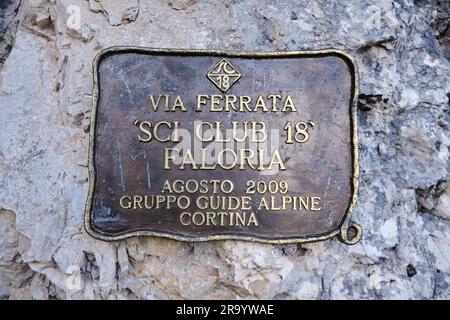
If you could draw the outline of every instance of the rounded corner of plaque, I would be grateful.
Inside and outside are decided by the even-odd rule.
[[[93,224],[93,222],[90,216],[89,212],[88,211],[85,215],[84,220],[84,229],[88,235],[97,240],[110,241],[109,237],[105,237],[103,233],[98,230],[97,229]]]
[[[93,63],[93,67],[94,71],[98,70],[99,67],[102,62],[106,57],[116,53],[120,53],[120,52],[125,50],[125,51],[129,49],[128,47],[118,46],[112,46],[101,49],[97,52],[94,58]]]
[[[349,245],[354,245],[358,243],[362,238],[362,236],[363,232],[361,227],[358,223],[352,222],[351,222],[347,225],[342,226],[338,234],[338,239],[343,243]]]
[[[111,47],[107,47],[109,48],[105,48],[97,52],[93,60],[93,69],[96,70],[97,70],[100,64],[100,63],[105,56],[110,52],[111,52]]]
[[[355,103],[357,96],[359,83],[359,79],[358,64],[355,57],[350,53],[347,51],[342,50],[338,49],[330,49],[332,50],[327,50],[325,51],[330,53],[336,57],[342,59],[342,61],[348,65],[350,69],[353,79],[354,90],[353,91],[353,104]]]
[[[93,226],[92,225],[92,221],[89,217],[89,215],[86,215],[84,221],[84,228],[87,234],[88,234],[92,237],[98,239],[98,238],[100,235],[95,231]]]
[[[342,50],[338,49],[333,49],[335,55],[343,60],[348,63],[350,63],[355,71],[357,70],[357,63],[355,58],[352,54],[347,51]]]

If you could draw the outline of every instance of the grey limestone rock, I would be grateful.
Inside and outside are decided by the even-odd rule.
[[[0,69],[0,118],[2,122],[0,137],[0,297],[12,299],[63,299],[248,298],[317,299],[375,298],[450,299],[449,108],[450,82],[449,20],[450,8],[446,1],[377,0],[343,1],[332,0],[292,1],[247,1],[191,0],[131,1],[75,0],[71,1],[23,0],[17,13],[19,24],[10,52]],[[354,219],[363,227],[364,237],[356,246],[345,246],[335,239],[314,244],[281,246],[234,241],[187,243],[155,238],[134,238],[112,244],[95,240],[84,231],[82,221],[88,186],[87,154],[92,85],[91,63],[98,50],[115,45],[127,45],[152,47],[242,50],[305,50],[335,48],[351,53],[358,62],[361,83],[358,109],[360,162],[360,193]],[[73,28],[76,18],[73,12],[80,12],[80,29]],[[2,8],[0,15],[3,22],[6,15]],[[75,11],[66,10],[75,4]]]

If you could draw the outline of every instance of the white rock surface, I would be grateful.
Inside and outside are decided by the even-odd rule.
[[[201,1],[181,0],[139,1],[68,0],[62,1],[22,1],[18,16],[20,23],[12,49],[0,70],[0,117],[3,121],[0,136],[0,297],[14,299],[58,299],[253,298],[312,299],[363,298],[418,298],[450,299],[449,112],[450,70],[447,36],[442,25],[449,16],[450,6],[437,6],[437,1],[382,0],[340,1],[287,1],[277,4],[272,1]],[[364,227],[364,239],[350,248],[335,240],[305,245],[267,245],[234,241],[187,243],[151,238],[137,238],[115,243],[107,243],[92,239],[83,229],[82,220],[88,185],[86,164],[92,85],[91,63],[98,50],[114,45],[129,45],[153,47],[249,50],[302,50],[334,47],[352,53],[358,62],[361,77],[359,114],[361,185],[358,205],[353,218]],[[72,30],[66,25],[69,5],[78,5],[81,15],[81,30]]]

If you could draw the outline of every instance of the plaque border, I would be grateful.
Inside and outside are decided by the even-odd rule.
[[[350,221],[357,202],[359,185],[359,165],[357,119],[357,100],[359,88],[359,77],[357,64],[354,58],[349,54],[337,49],[329,49],[305,51],[233,51],[219,50],[185,49],[154,48],[134,46],[113,46],[104,49],[97,53],[92,64],[93,82],[92,105],[90,118],[88,168],[89,174],[89,188],[84,213],[84,228],[89,235],[98,240],[111,241],[121,240],[136,236],[152,236],[181,241],[196,242],[216,240],[239,240],[272,244],[306,243],[326,240],[337,236],[340,241],[346,244],[351,245],[358,243],[362,237],[362,229],[357,223]],[[91,213],[96,177],[94,162],[94,156],[96,121],[96,116],[99,98],[99,88],[98,75],[100,62],[106,56],[119,53],[136,53],[152,55],[161,55],[200,56],[211,55],[221,57],[255,58],[298,57],[336,56],[344,60],[351,70],[352,76],[352,87],[350,113],[353,170],[352,185],[352,196],[346,212],[339,226],[325,233],[312,235],[304,237],[266,237],[230,234],[197,236],[189,236],[173,233],[145,230],[127,232],[114,236],[109,235],[93,228],[91,224]]]

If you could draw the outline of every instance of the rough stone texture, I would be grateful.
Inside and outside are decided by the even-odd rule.
[[[18,23],[18,16],[21,0],[4,0],[0,2],[0,68],[12,47],[14,38]]]
[[[12,50],[0,70],[0,117],[3,121],[0,138],[0,297],[14,299],[74,299],[237,298],[302,299],[381,298],[450,299],[449,112],[450,77],[449,24],[450,9],[447,1],[365,0],[344,2],[340,1],[206,1],[184,0],[132,1],[75,0],[53,1],[21,1],[20,22]],[[151,238],[136,238],[115,243],[98,242],[87,235],[81,225],[87,192],[87,147],[92,84],[91,63],[98,50],[113,45],[131,45],[178,48],[214,48],[240,50],[303,50],[333,47],[353,53],[360,67],[359,135],[361,178],[359,202],[353,219],[361,224],[365,233],[360,244],[348,247],[335,240],[305,245],[267,245],[234,241],[187,243]],[[81,8],[81,30],[67,28],[67,7],[74,4]]]
[[[96,12],[101,12],[107,17],[109,22],[111,26],[116,26],[120,25],[124,23],[135,21],[139,12],[139,5],[138,0],[122,1],[124,0],[89,0],[90,6],[91,11]]]

